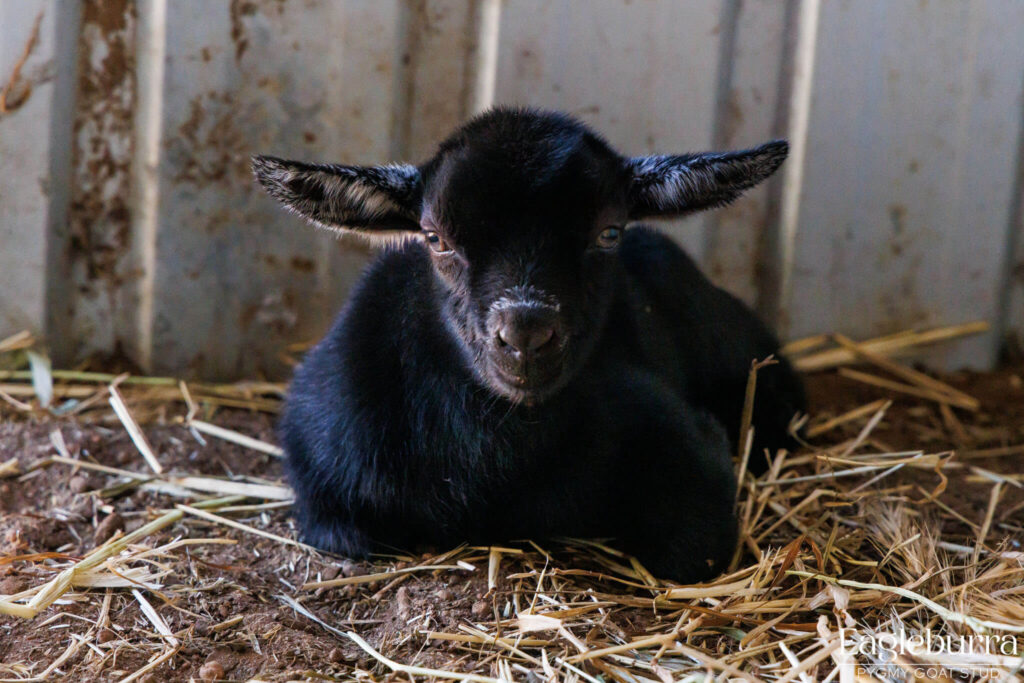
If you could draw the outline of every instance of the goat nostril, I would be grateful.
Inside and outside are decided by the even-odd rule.
[[[534,331],[532,334],[528,335],[528,351],[536,351],[548,345],[554,338],[554,327],[546,327]]]

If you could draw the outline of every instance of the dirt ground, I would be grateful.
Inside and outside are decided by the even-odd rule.
[[[466,644],[426,640],[424,631],[458,632],[461,624],[486,622],[508,607],[507,572],[531,567],[504,566],[496,591],[487,592],[487,550],[463,556],[464,570],[411,574],[402,579],[301,592],[302,583],[409,566],[421,557],[380,558],[371,563],[332,558],[189,517],[145,542],[150,546],[180,537],[230,539],[237,543],[186,546],[164,562],[172,571],[161,580],[163,588],[149,595],[155,609],[183,644],[174,657],[137,680],[174,681],[195,678],[236,680],[351,679],[356,669],[377,671],[383,679],[392,676],[352,642],[332,633],[285,602],[298,597],[305,609],[337,630],[354,630],[394,658],[424,666],[452,660]],[[0,411],[0,463],[15,456],[25,476],[0,479],[0,595],[10,595],[53,578],[44,561],[19,559],[38,552],[82,556],[119,528],[134,529],[173,503],[163,494],[136,490],[98,494],[116,478],[59,464],[33,470],[33,463],[55,454],[52,433],[58,429],[72,457],[114,467],[145,472],[141,456],[120,424],[80,424],[70,420],[28,421]],[[959,373],[943,379],[982,401],[977,414],[957,410],[953,422],[930,401],[900,397],[826,372],[808,377],[813,414],[821,420],[884,397],[895,403],[872,436],[882,447],[937,452],[953,448],[974,452],[970,464],[996,473],[1024,473],[1024,452],[986,458],[979,450],[1024,444],[1024,365],[989,374]],[[158,650],[159,639],[139,640],[134,633],[154,631],[135,596],[126,589],[110,590],[108,623],[92,643],[53,671],[52,681],[118,680],[143,667]],[[31,620],[0,616],[0,679],[16,670],[40,672],[68,648],[71,636],[95,625],[98,601],[84,599],[80,592]],[[281,481],[280,459],[210,437],[204,446],[169,414],[166,424],[148,425],[145,431],[166,469],[215,476],[245,475],[251,480]],[[955,470],[940,501],[968,521],[984,519],[992,486],[968,481],[972,469]],[[1019,487],[1007,486],[992,524],[1019,546],[1024,539],[1024,498]],[[215,416],[217,424],[273,443],[272,416],[223,409]],[[233,516],[236,521],[288,538],[297,538],[286,508]],[[611,625],[626,637],[643,634],[646,623],[659,617],[640,607],[616,612]],[[607,587],[589,555],[569,545],[548,548],[569,565],[595,568],[594,591]],[[971,532],[954,524],[942,532],[950,542],[966,542]],[[864,423],[857,421],[826,435],[829,442],[855,434]],[[913,479],[918,473],[897,474]]]

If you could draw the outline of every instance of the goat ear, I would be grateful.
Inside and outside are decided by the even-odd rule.
[[[334,230],[351,230],[370,235],[386,231],[419,231],[419,207],[421,192],[420,173],[413,165],[357,166],[323,165],[284,160],[268,156],[255,156],[252,160],[252,169],[257,180],[266,191],[289,209],[322,227]]]
[[[788,142],[777,140],[749,150],[721,153],[708,153],[683,155],[635,157],[627,161],[627,169],[631,177],[629,195],[630,217],[636,219],[647,217],[680,215],[729,204],[744,192],[767,178],[777,170],[788,155]]]

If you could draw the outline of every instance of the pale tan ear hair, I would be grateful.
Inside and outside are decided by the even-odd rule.
[[[406,163],[380,166],[352,166],[317,164],[285,160],[268,156],[255,156],[252,161],[253,172],[260,185],[287,208],[317,226],[339,234],[353,234],[377,244],[420,238],[419,207],[422,191],[419,169]]]
[[[631,219],[665,216],[676,216],[717,207],[730,203],[744,192],[771,176],[781,165],[788,155],[788,143],[784,140],[776,140],[748,150],[730,152],[634,157],[627,162],[627,169],[632,176],[629,198]]]

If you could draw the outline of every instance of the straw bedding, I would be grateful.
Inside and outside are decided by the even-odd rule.
[[[0,680],[407,680],[533,681],[832,680],[1021,680],[1024,668],[1024,368],[985,374],[925,375],[894,356],[982,328],[977,325],[856,342],[836,335],[802,341],[789,349],[808,374],[814,412],[805,418],[807,446],[798,453],[771,454],[772,467],[757,480],[744,472],[738,505],[743,541],[730,572],[708,585],[676,586],[659,581],[634,560],[598,540],[521,541],[494,548],[439,548],[422,556],[394,555],[358,563],[317,553],[297,542],[271,426],[284,389],[280,384],[187,385],[172,379],[51,370],[28,334],[0,340]]]

